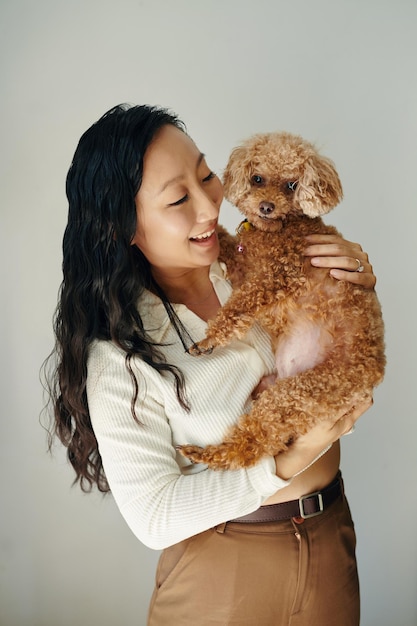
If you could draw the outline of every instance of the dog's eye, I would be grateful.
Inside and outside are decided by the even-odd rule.
[[[288,181],[286,184],[286,188],[291,191],[295,191],[297,187],[297,182],[293,181]]]
[[[256,175],[253,175],[251,180],[253,184],[254,184],[259,186],[264,184],[264,180],[262,176],[258,175],[254,174]]]

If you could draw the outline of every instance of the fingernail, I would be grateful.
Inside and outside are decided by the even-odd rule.
[[[343,271],[336,269],[331,269],[329,273],[330,273],[330,276],[336,279],[342,279],[344,275],[343,276]]]

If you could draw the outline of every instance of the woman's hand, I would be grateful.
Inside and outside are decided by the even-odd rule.
[[[284,480],[288,480],[305,469],[320,456],[321,452],[339,439],[350,432],[361,415],[372,406],[373,400],[370,398],[346,410],[346,406],[334,420],[330,420],[321,421],[317,424],[306,434],[298,438],[286,451],[281,453],[275,457],[277,475]]]
[[[310,257],[312,266],[330,269],[330,275],[339,280],[346,281],[363,286],[364,288],[371,289],[375,288],[376,280],[372,266],[369,262],[367,253],[363,251],[359,244],[348,241],[337,235],[328,235],[314,234],[306,237],[307,246],[304,252],[305,256]]]

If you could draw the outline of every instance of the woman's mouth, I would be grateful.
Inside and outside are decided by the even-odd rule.
[[[210,229],[212,230],[207,231],[196,236],[190,238],[190,241],[197,242],[204,242],[209,240],[214,234],[216,232],[215,229]]]

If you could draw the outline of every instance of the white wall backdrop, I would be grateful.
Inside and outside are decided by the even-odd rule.
[[[337,164],[345,190],[345,201],[327,218],[368,251],[378,276],[378,290],[386,318],[388,366],[385,383],[376,391],[374,407],[363,417],[353,436],[343,440],[343,468],[358,533],[358,551],[363,603],[362,626],[416,626],[417,618],[416,476],[417,472],[416,332],[415,313],[417,221],[416,217],[417,3],[413,0],[120,0],[2,0],[0,5],[1,125],[0,209],[1,213],[1,341],[2,349],[0,447],[0,626],[144,626],[158,554],[140,545],[127,527],[110,498],[83,494],[71,486],[72,474],[59,447],[52,458],[46,452],[46,435],[38,422],[43,400],[37,372],[52,346],[51,320],[61,277],[61,240],[66,219],[65,176],[79,136],[112,105],[122,102],[162,104],[177,111],[214,169],[220,173],[234,144],[255,131],[290,130],[318,143]],[[225,204],[222,222],[233,229],[240,218],[237,213]]]

